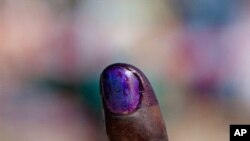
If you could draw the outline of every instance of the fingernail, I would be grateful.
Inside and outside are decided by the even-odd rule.
[[[140,82],[137,76],[130,70],[124,67],[114,65],[116,66],[111,66],[104,70],[103,74],[102,75],[102,92],[104,100],[104,104],[105,103],[108,110],[113,113],[118,114],[126,114],[136,111],[140,102],[140,97],[141,99],[140,90]]]

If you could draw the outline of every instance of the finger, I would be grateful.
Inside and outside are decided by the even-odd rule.
[[[156,97],[152,88],[148,80],[145,76],[140,70],[133,66],[128,64],[114,64],[109,66],[105,69],[101,75],[100,83],[104,109],[105,115],[105,121],[107,134],[110,140],[111,141],[167,141],[167,134],[165,126]]]

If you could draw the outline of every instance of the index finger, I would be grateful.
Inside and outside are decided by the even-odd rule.
[[[103,100],[103,104],[105,115],[105,121],[107,134],[110,140],[111,141],[168,141],[164,120],[161,113],[158,102],[150,83],[144,74],[140,70],[133,66],[128,64],[123,64],[119,63],[108,66],[101,75],[100,84],[101,88],[101,92]]]

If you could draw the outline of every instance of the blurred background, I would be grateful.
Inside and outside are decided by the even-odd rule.
[[[102,70],[111,63],[122,62],[133,64],[145,72],[156,91],[166,123],[170,140],[175,141],[229,141],[229,124],[250,124],[250,71],[250,16],[250,2],[245,0],[120,0],[0,0],[0,141],[107,141],[104,127],[99,90],[99,77]]]

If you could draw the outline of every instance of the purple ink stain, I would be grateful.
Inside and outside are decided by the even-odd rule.
[[[111,66],[111,67],[107,69],[103,72],[102,81],[103,91],[103,95],[106,106],[110,112],[117,114],[127,114],[132,112],[136,110],[137,109],[140,102],[140,90],[139,86],[140,84],[139,80],[135,74],[131,71],[125,68],[117,66]]]

